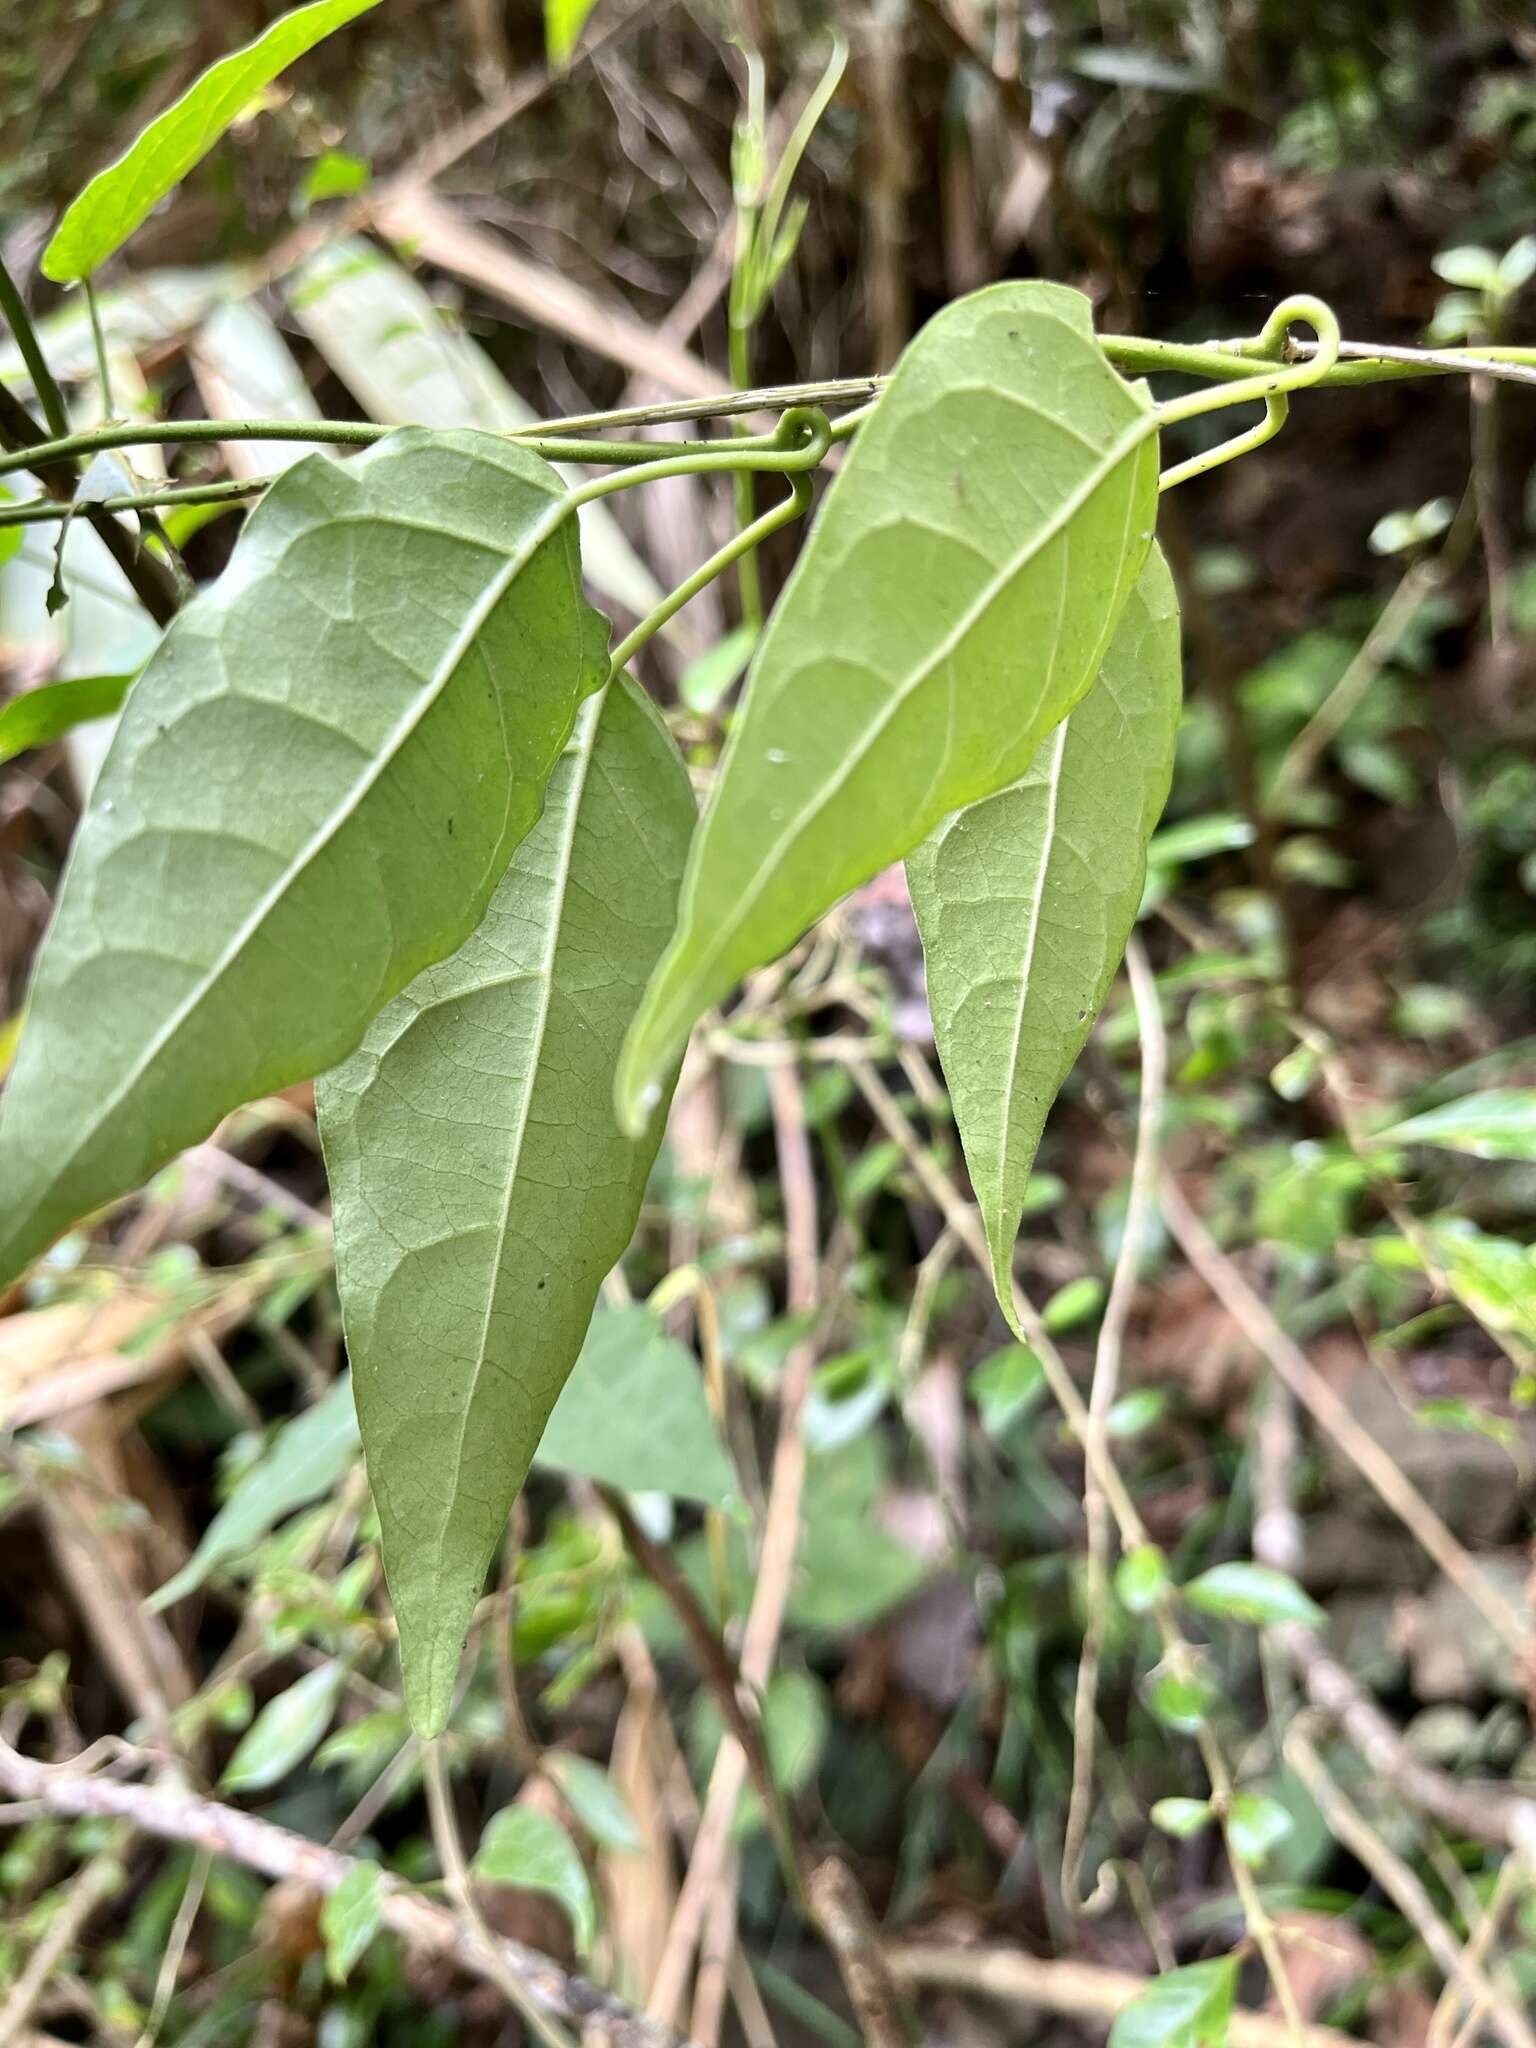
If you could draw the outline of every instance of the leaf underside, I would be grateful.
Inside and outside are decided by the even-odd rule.
[[[699,1015],[753,968],[781,953],[842,895],[909,851],[950,812],[1023,775],[1038,743],[1091,682],[1145,554],[1156,514],[1156,456],[1146,393],[1119,380],[1093,337],[1087,299],[1062,287],[1034,282],[993,287],[946,308],[910,346],[839,474],[761,642],[721,770],[689,861],[677,934],[648,990],[621,1067],[620,1114],[634,1127],[659,1076]]]
[[[1097,678],[1067,719],[1046,737],[1021,781],[948,819],[906,862],[924,952],[934,1033],[975,1193],[982,1212],[999,1298],[1010,1311],[1012,1259],[1033,1161],[1050,1106],[1090,1034],[1124,951],[1143,895],[1147,844],[1168,795],[1181,695],[1180,639],[1176,595],[1165,561],[1154,545],[1121,617]]]
[[[134,1188],[237,1104],[324,1070],[351,1051],[380,1006],[473,930],[517,843],[534,822],[580,703],[605,677],[606,624],[582,599],[577,538],[564,485],[536,456],[487,435],[402,432],[346,465],[315,455],[289,469],[250,518],[223,577],[179,614],[134,686],[75,844],[30,994],[26,1027],[0,1117],[0,1282],[12,1276],[76,1218]]]
[[[695,807],[685,769],[656,712],[626,678],[582,712],[575,738],[552,774],[544,816],[514,857],[479,928],[455,956],[426,972],[376,1019],[354,1057],[319,1084],[318,1106],[334,1201],[338,1279],[367,1463],[381,1522],[384,1563],[398,1623],[407,1700],[419,1731],[435,1733],[446,1721],[468,1623],[512,1504],[588,1328],[599,1284],[630,1238],[661,1130],[659,1117],[638,1142],[620,1136],[612,1109],[613,1067],[640,990],[670,932]]]
[[[95,175],[66,211],[41,260],[45,276],[67,284],[88,277],[121,246],[164,197],[201,161],[265,86],[325,37],[377,4],[377,0],[315,0],[275,20],[259,37],[208,68],[188,90],[140,133],[122,156]]]

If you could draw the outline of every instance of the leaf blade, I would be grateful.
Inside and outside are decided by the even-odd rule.
[[[1037,744],[1091,682],[1150,539],[1156,495],[1155,424],[1145,393],[1118,380],[1092,336],[1086,299],[1064,288],[1034,283],[993,287],[945,309],[908,350],[833,486],[762,640],[686,876],[678,933],[650,987],[629,1038],[620,1083],[621,1116],[634,1128],[656,1077],[700,1014],[746,972],[785,949],[840,896],[907,852],[952,809],[987,796],[1023,773]]]
[[[399,1624],[408,1703],[420,1732],[435,1733],[446,1718],[468,1622],[513,1500],[585,1337],[601,1279],[629,1241],[660,1127],[631,1142],[613,1125],[611,1072],[634,997],[671,928],[675,891],[694,811],[685,769],[650,703],[624,678],[583,719],[552,779],[544,818],[513,859],[479,929],[457,955],[426,973],[375,1019],[355,1057],[321,1082],[316,1099],[333,1190],[339,1284],[365,1450],[382,1528],[385,1568]],[[454,1119],[470,1071],[474,1098]]]
[[[67,209],[42,257],[43,273],[57,283],[74,283],[90,275],[140,226],[157,204],[206,156],[256,94],[322,39],[377,4],[377,0],[314,0],[278,18],[256,39],[207,68],[179,99],[142,130],[124,154],[94,177]]]
[[[134,684],[68,865],[57,910],[35,972],[23,1038],[0,1116],[0,1273],[10,1277],[75,1219],[132,1189],[236,1104],[326,1069],[354,1048],[369,1017],[416,973],[467,937],[541,802],[580,700],[604,679],[606,624],[583,602],[568,493],[539,459],[491,436],[404,432],[344,465],[313,455],[286,472],[247,523],[225,575],[181,612]]]
[[[1029,1176],[1049,1107],[1088,1038],[1118,965],[1143,895],[1148,843],[1171,781],[1181,682],[1177,604],[1167,566],[1155,546],[1127,603],[1095,684],[1049,737],[1021,781],[950,818],[907,859],[909,885],[925,955],[935,1035],[974,1189],[981,1206],[999,1299],[1010,1307],[1012,1252],[1025,1206]]]
[[[0,710],[0,765],[26,750],[49,744],[79,724],[111,716],[119,710],[134,678],[132,673],[75,677],[44,684],[15,697]]]

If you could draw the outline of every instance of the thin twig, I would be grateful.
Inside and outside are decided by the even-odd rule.
[[[1529,1649],[1529,1635],[1518,1616],[1484,1574],[1480,1573],[1461,1544],[1397,1464],[1358,1421],[1342,1398],[1294,1342],[1236,1266],[1217,1246],[1170,1175],[1164,1174],[1161,1186],[1161,1209],[1172,1233],[1192,1265],[1243,1332],[1305,1408],[1453,1583],[1470,1599],[1513,1652],[1522,1657]]]
[[[781,1382],[779,1425],[753,1598],[748,1613],[740,1661],[741,1677],[747,1685],[764,1688],[772,1672],[789,1594],[798,1539],[806,1457],[801,1423],[817,1351],[813,1335],[792,1348]],[[669,2020],[680,2008],[687,1974],[728,1849],[730,1830],[747,1768],[742,1751],[734,1740],[723,1740],[711,1776],[703,1817],[648,2004],[650,2014]],[[816,1194],[798,1070],[788,1065],[770,1070],[770,1094],[785,1206],[788,1310],[792,1314],[810,1314],[818,1303],[818,1227]]]
[[[881,1945],[879,1932],[866,1897],[848,1866],[838,1857],[828,1857],[811,1875],[809,1891],[816,1918],[836,1957],[843,1982],[869,2048],[910,2048],[913,2035],[904,2004]]]
[[[1286,1758],[1315,1801],[1332,1835],[1366,1868],[1407,1919],[1446,1978],[1460,1988],[1464,1996],[1482,2007],[1488,2024],[1507,2048],[1536,2048],[1536,2033],[1463,1949],[1433,1903],[1419,1878],[1369,1824],[1327,1771],[1306,1733],[1301,1720],[1288,1733],[1284,1746]]]
[[[123,1819],[139,1833],[200,1848],[275,1880],[292,1880],[322,1895],[332,1893],[357,1866],[357,1861],[272,1823],[172,1786],[128,1783],[72,1767],[41,1764],[0,1741],[0,1790],[61,1816]],[[494,1938],[498,1962],[515,1975],[539,2010],[578,2030],[601,2024],[614,2048],[678,2048],[677,2037],[585,1979],[565,1972],[549,1957],[506,1937]],[[487,1981],[498,1982],[480,1945],[455,1914],[384,1875],[381,1881],[382,1920],[407,1947],[422,1953],[451,1956],[465,1969]]]
[[[427,1742],[423,1752],[424,1774],[432,1837],[448,1891],[461,1919],[480,1952],[487,1971],[513,2009],[548,2048],[575,2048],[567,2032],[549,2015],[539,2010],[517,1973],[508,1966],[478,1904],[453,1809],[452,1794],[441,1741]]]
[[[1130,1188],[1118,1254],[1097,1343],[1088,1410],[1084,1495],[1088,1543],[1087,1620],[1076,1682],[1073,1723],[1073,1772],[1064,1842],[1061,1885],[1069,1912],[1096,1912],[1109,1907],[1116,1889],[1112,1865],[1106,1864],[1090,1898],[1082,1895],[1081,1864],[1092,1808],[1097,1691],[1104,1632],[1110,1607],[1108,1502],[1096,1475],[1110,1456],[1106,1421],[1118,1394],[1125,1329],[1138,1285],[1141,1259],[1157,1213],[1158,1156],[1167,1070],[1167,1044],[1155,981],[1139,937],[1131,935],[1125,957],[1141,1047],[1140,1109]]]
[[[1147,1992],[1149,1979],[1073,1959],[1041,1959],[1014,1948],[970,1949],[926,1943],[900,1943],[886,1948],[886,1958],[896,1975],[910,1983],[966,1993],[1091,2022],[1108,2023],[1134,1999]],[[1229,2048],[1356,2048],[1352,2037],[1320,2024],[1306,2024],[1296,2036],[1279,2017],[1238,2009],[1232,2013],[1225,2040]]]
[[[120,1887],[124,1875],[122,1859],[132,1834],[130,1827],[115,1827],[106,1845],[82,1867],[71,1882],[67,1896],[49,1922],[0,2011],[0,2043],[16,2042],[61,1962],[77,1942],[93,1913]]]

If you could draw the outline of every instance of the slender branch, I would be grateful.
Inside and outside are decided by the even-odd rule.
[[[113,516],[89,505],[81,509],[145,609],[157,625],[166,626],[179,608],[181,596],[176,577],[169,565],[146,553],[135,536],[126,531]],[[45,435],[24,406],[4,384],[0,384],[0,447],[21,453],[16,461],[0,460],[0,467],[35,466],[38,478],[49,495],[64,500],[71,497],[78,469],[73,461],[46,460],[39,465],[35,449],[47,445]]]
[[[177,506],[233,502],[263,492],[275,479],[269,475],[182,486],[168,486],[139,493],[122,493],[91,500],[29,499],[13,505],[0,504],[0,529],[60,522],[88,509],[111,514],[130,513]]]
[[[742,1676],[671,1553],[647,1535],[620,1494],[610,1487],[599,1487],[605,1505],[615,1519],[631,1556],[664,1596],[686,1634],[702,1676],[720,1711],[728,1732],[740,1746],[776,1840],[788,1882],[795,1891],[803,1887],[804,1854],[794,1835],[792,1821],[772,1770],[759,1714],[744,1705]]]
[[[1161,1206],[1167,1225],[1192,1265],[1249,1340],[1446,1575],[1482,1613],[1491,1627],[1517,1656],[1525,1656],[1528,1634],[1514,1609],[1473,1564],[1462,1545],[1397,1464],[1358,1421],[1339,1394],[1298,1347],[1232,1261],[1221,1252],[1170,1176],[1162,1177]]]
[[[886,1948],[887,1959],[897,1976],[917,1986],[931,1986],[1093,2022],[1108,2022],[1148,1988],[1148,1979],[1074,1959],[1041,1959],[1014,1948],[971,1949],[926,1943],[902,1943]],[[1282,2018],[1241,2009],[1233,2011],[1225,2038],[1231,2048],[1303,2048],[1359,2048],[1353,2037],[1321,2024],[1307,2024],[1297,2038]]]
[[[50,1766],[25,1757],[0,1740],[0,1791],[66,1817],[125,1819],[140,1833],[206,1850],[274,1880],[293,1880],[324,1896],[335,1890],[358,1862],[274,1824],[178,1789],[127,1783],[67,1766]],[[551,1959],[516,1941],[497,1937],[497,1962],[513,1972],[540,2010],[577,2029],[601,2025],[614,2048],[677,2048],[677,2037],[585,1979],[564,1973]],[[453,1913],[386,1876],[382,1880],[382,1914],[385,1923],[410,1949],[451,1957],[472,1974],[499,1984],[478,1942]]]
[[[11,329],[51,435],[62,436],[69,433],[68,414],[61,392],[39,343],[35,329],[20,292],[0,257],[0,315]]]
[[[517,1972],[508,1965],[496,1937],[483,1918],[475,1893],[452,1805],[452,1793],[440,1740],[427,1744],[422,1755],[432,1838],[451,1899],[483,1958],[487,1971],[512,2007],[548,2048],[574,2048],[567,2033],[537,2006]]]
[[[1465,1952],[1437,1910],[1419,1877],[1366,1821],[1327,1770],[1298,1720],[1284,1742],[1285,1757],[1311,1795],[1335,1839],[1364,1866],[1413,1927],[1444,1977],[1486,2014],[1486,2024],[1508,2048],[1536,2048],[1536,2032],[1488,1978],[1477,1961]]]
[[[914,2036],[903,2001],[881,1945],[879,1931],[862,1889],[846,1864],[834,1856],[821,1863],[810,1878],[810,1897],[819,1925],[832,1948],[868,2048],[909,2048]]]
[[[1107,1422],[1118,1393],[1125,1330],[1139,1281],[1141,1258],[1157,1213],[1158,1158],[1167,1067],[1167,1046],[1155,982],[1140,939],[1133,934],[1127,946],[1126,962],[1141,1046],[1141,1099],[1131,1182],[1119,1251],[1097,1343],[1088,1410],[1088,1440],[1085,1444],[1085,1508],[1088,1534],[1087,1621],[1076,1683],[1073,1722],[1073,1771],[1063,1851],[1062,1892],[1070,1911],[1092,1911],[1109,1906],[1116,1890],[1112,1865],[1106,1865],[1091,1899],[1082,1893],[1081,1864],[1092,1808],[1098,1677],[1110,1597],[1108,1563],[1109,1511],[1097,1474],[1110,1455]]]
[[[124,1875],[122,1859],[129,1842],[130,1828],[114,1828],[107,1844],[75,1875],[67,1894],[15,1982],[0,2014],[0,2042],[16,2042],[60,1963],[77,1942],[94,1912],[121,1887]]]

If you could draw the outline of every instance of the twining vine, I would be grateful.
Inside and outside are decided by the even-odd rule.
[[[251,1096],[312,1076],[334,1197],[338,1286],[411,1716],[425,1739],[443,1733],[488,1565],[586,1334],[601,1283],[630,1239],[689,1032],[861,881],[904,859],[927,959],[936,1035],[982,1225],[968,1234],[1015,1337],[1034,1348],[1088,1455],[1094,1591],[1104,1598],[1109,1521],[1121,1534],[1120,1600],[1154,1618],[1165,1652],[1151,1704],[1199,1743],[1250,1929],[1294,2024],[1298,2006],[1244,1852],[1242,1810],[1179,1605],[1304,1621],[1300,1590],[1258,1565],[1233,1589],[1175,1588],[1104,1448],[1119,1325],[1108,1316],[1093,1400],[1086,1407],[1013,1281],[1013,1251],[1041,1126],[1126,954],[1169,776],[1181,695],[1177,600],[1154,536],[1158,497],[1266,444],[1300,392],[1455,372],[1536,383],[1536,350],[1406,350],[1345,343],[1330,307],[1310,294],[1285,298],[1253,338],[1194,346],[1096,333],[1083,295],[1035,280],[989,287],[938,314],[888,377],[627,409],[496,435],[326,420],[118,422],[74,432],[20,293],[0,266],[0,298],[43,419],[0,392],[0,475],[38,478],[39,496],[0,503],[0,530],[90,518],[166,633],[140,674],[33,716],[32,739],[123,704],[118,731],[75,841],[0,1114],[0,1286],[18,1278],[65,1230],[125,1197]],[[811,508],[814,475],[838,470],[758,644],[702,819],[671,733],[629,671],[645,644],[698,592]],[[91,276],[265,80],[367,1],[315,0],[207,74],[69,209],[43,267],[88,289]],[[581,509],[648,482],[718,473],[736,482],[739,530],[619,640],[582,594]],[[794,243],[786,200],[806,122],[760,204],[749,208],[732,304],[732,371],[747,382],[750,329]],[[115,459],[120,451],[270,440],[317,447],[280,477],[146,485]],[[185,573],[153,513],[259,499],[218,582],[180,603]],[[1092,1644],[1084,1660],[1066,1890],[1079,1905],[1095,1683]],[[1158,469],[1164,435],[1257,403],[1257,423]],[[621,436],[653,424],[711,417],[738,422],[727,437],[664,445]],[[1145,1208],[1156,1176],[1154,1116],[1137,1156],[1135,1199]],[[1145,377],[1198,377],[1195,391],[1154,402]],[[759,473],[787,489],[759,514],[749,484]],[[1133,952],[1133,988],[1152,1044],[1144,966]],[[555,461],[605,472],[568,486]]]

